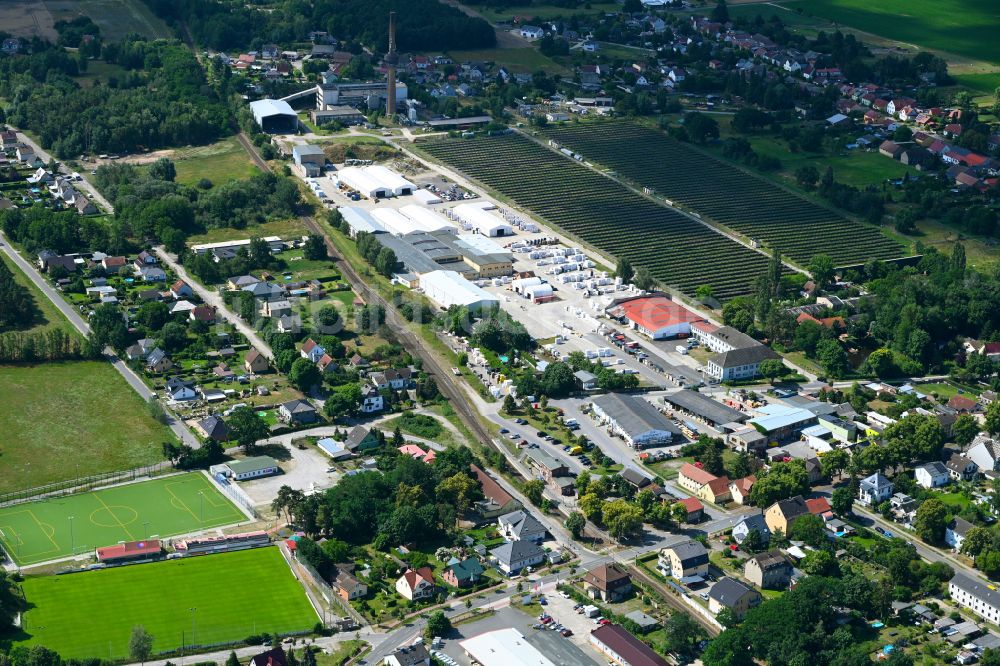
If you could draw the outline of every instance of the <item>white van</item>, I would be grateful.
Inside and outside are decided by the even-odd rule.
[[[675,350],[679,353],[683,355],[687,355],[688,353],[688,347],[685,345],[676,345]]]

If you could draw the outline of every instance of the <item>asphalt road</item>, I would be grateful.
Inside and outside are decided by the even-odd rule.
[[[218,291],[207,289],[198,282],[190,277],[182,265],[177,262],[175,257],[167,252],[162,246],[156,246],[153,251],[177,274],[180,279],[184,280],[205,303],[216,308],[217,315],[222,316],[252,343],[256,349],[273,360],[273,354],[271,348],[258,334],[253,328],[229,309],[222,296]]]
[[[37,270],[34,264],[25,259],[12,248],[6,236],[0,230],[0,249],[17,264],[28,277],[82,335],[89,336],[90,332],[89,325],[72,306],[65,301]],[[111,348],[106,348],[104,352],[105,357],[123,377],[130,386],[147,402],[154,394],[133,371],[114,352]],[[184,422],[174,416],[169,410],[165,408],[169,420],[168,424],[181,441],[195,448],[200,447],[200,441],[193,435]]]

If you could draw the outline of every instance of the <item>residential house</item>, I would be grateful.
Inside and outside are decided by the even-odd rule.
[[[339,571],[331,587],[343,600],[350,601],[366,597],[368,593],[367,585],[358,580],[356,577],[344,571]]]
[[[630,575],[615,563],[600,564],[586,573],[583,580],[584,590],[592,598],[607,602],[617,602],[626,598],[632,592],[632,584]]]
[[[787,537],[790,528],[796,519],[809,513],[807,505],[801,496],[794,497],[778,501],[768,507],[764,513],[765,522],[772,535],[779,531]]]
[[[300,332],[302,324],[300,315],[296,314],[291,314],[278,318],[277,328],[279,332],[284,333],[297,334]]]
[[[214,415],[210,415],[200,420],[195,423],[195,429],[205,438],[220,442],[228,441],[229,437],[230,431],[226,423],[220,416]]]
[[[386,656],[383,662],[384,666],[431,666],[431,658],[426,648],[422,643],[418,642],[410,645],[401,647],[392,653]]]
[[[678,484],[684,489],[695,494],[699,493],[702,487],[711,481],[714,481],[717,477],[700,467],[690,463],[685,463],[679,471],[678,480]]]
[[[954,481],[971,481],[975,479],[978,473],[979,466],[974,461],[967,457],[957,454],[953,454],[951,458],[945,464],[950,477]]]
[[[544,30],[540,27],[528,25],[524,25],[520,29],[519,33],[522,38],[529,40],[536,40],[541,39],[544,35]]]
[[[101,264],[106,274],[115,274],[125,266],[127,262],[126,258],[123,256],[106,256],[101,260]]]
[[[353,427],[345,441],[345,448],[354,453],[361,453],[378,448],[379,444],[379,439],[374,431],[360,425]]]
[[[733,578],[723,577],[714,584],[709,592],[709,611],[717,615],[724,609],[729,610],[736,619],[741,619],[747,611],[761,603],[763,598],[758,591]]]
[[[435,583],[433,572],[429,567],[425,566],[415,570],[411,569],[407,571],[396,581],[395,586],[396,592],[409,601],[421,600],[433,597],[438,589]]]
[[[955,603],[970,610],[977,615],[995,624],[1000,623],[1000,592],[994,589],[995,586],[984,580],[977,579],[962,573],[956,573],[949,583],[949,595]]]
[[[408,368],[398,369],[391,368],[381,372],[375,372],[370,374],[370,380],[374,387],[379,390],[389,390],[398,391],[408,388],[412,385],[412,371]]]
[[[266,356],[252,347],[244,359],[244,367],[246,372],[250,374],[260,374],[269,371],[269,362]]]
[[[171,377],[166,383],[166,392],[170,400],[177,402],[196,399],[197,395],[193,382],[189,380],[184,380],[178,377]]]
[[[580,370],[574,373],[574,376],[579,387],[585,391],[590,391],[597,388],[597,377],[588,371]]]
[[[251,275],[243,275],[229,278],[226,283],[229,290],[236,291],[245,289],[246,287],[250,287],[260,282],[259,279]]]
[[[688,497],[677,501],[677,504],[684,506],[687,513],[685,522],[692,524],[700,522],[704,517],[704,506],[701,501],[694,497]]]
[[[318,417],[316,409],[307,401],[296,399],[281,404],[278,410],[278,416],[280,420],[291,425],[296,425],[312,423],[317,421]]]
[[[475,465],[471,465],[470,469],[478,481],[484,496],[483,500],[476,502],[475,511],[482,521],[491,521],[500,516],[523,508],[521,502],[504,490],[500,484],[479,467]]]
[[[758,513],[745,516],[733,528],[732,535],[735,541],[740,545],[753,530],[758,533],[761,545],[766,545],[769,541],[771,533],[763,513]]]
[[[274,300],[265,301],[261,308],[261,313],[263,317],[275,319],[292,315],[292,305],[288,300],[282,299]],[[321,351],[324,348],[317,346]]]
[[[490,551],[490,555],[499,570],[508,575],[515,575],[527,567],[535,566],[545,561],[545,552],[536,542],[528,540],[521,540],[508,542]]]
[[[377,390],[367,385],[362,387],[362,400],[359,410],[366,414],[381,411],[384,407],[384,398]]]
[[[792,566],[779,551],[774,550],[758,554],[746,561],[744,568],[744,577],[753,584],[762,589],[783,589],[787,588],[791,580],[793,570]]]
[[[194,293],[192,289],[187,283],[182,280],[178,280],[172,284],[169,290],[175,300],[179,300],[185,298],[190,298],[194,296]]]
[[[552,482],[554,478],[560,477],[568,475],[568,468],[565,463],[553,456],[543,449],[533,449],[528,452],[527,459],[528,463],[543,476],[547,482]]]
[[[972,413],[980,411],[982,410],[977,400],[963,395],[955,395],[947,403],[950,408],[960,413]]]
[[[731,499],[730,488],[730,482],[727,476],[723,476],[714,479],[705,484],[698,492],[698,497],[706,501],[716,504],[722,504],[727,502]]]
[[[880,472],[877,472],[862,480],[859,485],[858,498],[861,503],[870,506],[874,506],[888,500],[893,494],[893,483]]]
[[[147,354],[146,359],[145,367],[148,372],[161,373],[166,371],[173,367],[173,363],[162,349],[157,347]]]
[[[983,433],[979,433],[973,441],[966,453],[966,456],[977,465],[979,470],[984,471],[996,471],[1000,465],[1000,442]]]
[[[248,666],[287,666],[287,659],[284,650],[279,646],[265,652],[255,655],[249,662]]]
[[[302,357],[308,359],[313,363],[317,363],[326,353],[325,349],[311,338],[309,338],[304,343],[300,351]]]
[[[510,541],[527,540],[539,542],[544,540],[547,532],[546,528],[531,514],[523,510],[518,510],[498,517],[498,530],[503,537]]]
[[[334,372],[339,368],[335,360],[329,353],[323,355],[316,365],[323,374]]]
[[[661,549],[658,559],[658,568],[664,576],[671,576],[679,580],[695,576],[704,576],[708,571],[709,558],[707,550],[699,541],[689,540]]]
[[[750,494],[752,487],[756,480],[756,475],[749,475],[749,476],[730,482],[729,489],[731,498],[736,504],[743,505],[749,503]]]
[[[960,517],[956,517],[946,526],[945,537],[945,542],[955,550],[960,550],[963,542],[968,534],[968,532],[976,526]]]
[[[155,339],[145,338],[140,340],[126,348],[125,353],[127,360],[143,360],[147,358],[150,353],[155,347]]]
[[[190,320],[199,322],[210,323],[216,321],[216,306],[202,305],[196,307],[190,311],[189,316]]]
[[[157,258],[153,253],[144,250],[139,253],[133,263],[134,263],[135,268],[139,268],[152,266],[156,266],[159,262]]]
[[[424,451],[422,448],[415,444],[405,444],[397,449],[401,454],[410,456],[417,460],[420,460],[429,464],[433,462],[436,457],[435,453],[432,449],[428,448],[428,451]]]
[[[451,586],[461,588],[469,587],[478,583],[484,572],[484,570],[479,561],[475,558],[469,558],[446,566],[442,574],[443,580]]]
[[[920,466],[915,469],[915,480],[918,485],[926,489],[931,489],[946,485],[951,481],[949,470],[942,462],[934,461]]]

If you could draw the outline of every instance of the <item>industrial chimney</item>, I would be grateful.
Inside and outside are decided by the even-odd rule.
[[[388,51],[384,58],[387,69],[387,104],[386,113],[391,120],[394,120],[397,112],[396,101],[396,69],[399,58],[396,52],[396,15],[394,11],[390,12],[389,31],[389,40]]]

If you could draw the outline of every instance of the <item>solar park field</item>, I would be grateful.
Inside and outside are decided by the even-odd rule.
[[[646,266],[655,278],[691,296],[701,284],[711,285],[717,298],[723,300],[749,293],[755,277],[767,270],[767,257],[675,211],[642,197],[626,187],[517,133],[503,136],[430,140],[416,144],[424,152],[506,197],[547,223],[616,258],[628,258],[635,267]]]
[[[622,121],[559,126],[545,130],[546,135],[590,161],[614,170],[630,181],[653,189],[657,193],[739,233],[777,248],[800,265],[807,265],[815,254],[827,254],[839,265],[862,263],[870,259],[888,259],[901,257],[901,247],[873,226],[856,222],[676,140],[661,131]]]
[[[70,495],[0,508],[0,545],[19,565],[26,566],[86,552],[123,541],[138,541],[155,536],[163,538],[246,521],[246,515],[224,496],[204,474],[193,472]]]
[[[153,654],[193,645],[205,646],[238,641],[260,633],[280,634],[310,630],[319,618],[276,546],[242,551],[185,558],[57,576],[27,577],[21,585],[30,608],[25,614],[22,631],[13,638],[14,645],[43,645],[58,652],[64,658],[127,658],[131,628],[141,623],[154,638]]]

